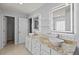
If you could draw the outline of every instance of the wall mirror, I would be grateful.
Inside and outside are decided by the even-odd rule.
[[[39,17],[32,18],[34,19],[34,29],[39,30]]]
[[[74,32],[73,26],[74,28],[73,24],[74,25],[73,21],[74,23],[73,14],[73,5],[71,4],[67,4],[69,5],[65,5],[55,8],[51,14],[52,14],[52,17],[51,21],[52,19],[53,31],[61,32],[65,32],[72,33]]]

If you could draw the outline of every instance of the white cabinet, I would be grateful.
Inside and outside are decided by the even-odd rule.
[[[28,39],[30,38],[26,37],[25,49],[26,47],[28,50],[28,46],[29,40]]]
[[[46,50],[41,50],[41,55],[49,55],[51,54],[45,51]]]
[[[42,43],[38,40],[40,39],[33,36],[28,36],[26,37],[26,41],[25,45],[28,50],[34,55],[59,55],[61,53],[59,53],[55,50],[50,48],[45,44]]]
[[[50,48],[45,45],[41,44],[41,55],[50,55]]]
[[[49,48],[46,44],[42,44],[39,40],[39,38],[36,38],[31,36],[27,36],[26,38],[26,42],[25,45],[28,50],[34,55],[60,55],[60,52],[59,54],[56,50]]]
[[[28,50],[31,51],[32,48],[30,47],[32,47],[31,44],[32,46],[31,41],[31,37],[26,36],[28,37],[26,37],[26,41],[25,45]]]
[[[51,55],[59,55],[61,54],[56,51],[57,50],[52,49],[51,50]]]
[[[39,41],[38,41],[34,39],[32,39],[32,54],[36,55],[40,55],[40,45]]]

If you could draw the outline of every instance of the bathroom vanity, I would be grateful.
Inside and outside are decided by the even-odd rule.
[[[64,43],[65,40],[62,40],[58,38],[52,38],[48,39],[50,38],[42,34],[34,35],[35,34],[31,35],[27,37],[26,38],[26,44],[25,45],[28,50],[34,55],[60,55],[65,54],[63,55],[69,54],[73,54],[75,50],[76,46],[76,43],[74,41],[70,40],[66,40],[66,43],[65,41]],[[67,43],[67,41],[68,41],[68,42]]]

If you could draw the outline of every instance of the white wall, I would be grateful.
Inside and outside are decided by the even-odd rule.
[[[75,28],[74,29],[75,33],[79,35],[79,3],[75,3],[74,6],[74,24]]]
[[[0,49],[2,46],[1,40],[2,42],[1,38],[2,40],[2,19],[1,21],[2,17],[0,15]],[[0,12],[1,14],[1,9]]]
[[[0,15],[0,48],[2,48],[2,39],[1,41],[2,37],[2,17]]]
[[[77,43],[78,48],[79,46],[79,3],[75,3],[74,6],[74,30],[76,35]]]
[[[50,29],[50,24],[49,17],[49,13],[52,8],[58,5],[61,5],[59,4],[47,3],[48,4],[43,4],[45,5],[41,7],[36,10],[29,15],[32,16],[40,14],[41,16],[40,23],[41,21],[41,27],[40,25],[41,29],[40,31],[45,34],[49,33]]]
[[[15,44],[18,44],[19,42],[19,18],[17,17],[15,17]]]

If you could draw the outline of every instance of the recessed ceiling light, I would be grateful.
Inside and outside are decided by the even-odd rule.
[[[21,5],[24,3],[21,3],[23,2],[19,3]]]

